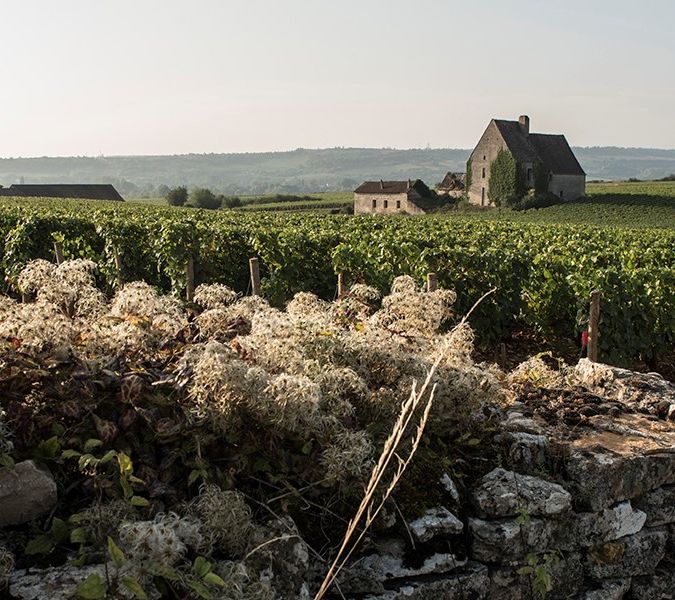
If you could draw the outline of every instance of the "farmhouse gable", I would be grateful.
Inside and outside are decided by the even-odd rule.
[[[470,181],[468,195],[470,202],[484,206],[488,205],[494,200],[489,197],[490,168],[500,150],[508,150],[515,160],[522,180],[526,189],[534,189],[537,174],[543,177],[544,190],[554,194],[563,199],[575,200],[585,194],[585,174],[563,134],[550,134],[530,133],[530,118],[524,115],[517,121],[492,119],[472,153],[467,164],[468,177]]]

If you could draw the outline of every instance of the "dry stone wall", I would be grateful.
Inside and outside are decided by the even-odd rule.
[[[581,360],[576,369],[571,387],[564,390],[538,388],[536,395],[524,392],[503,412],[500,429],[493,434],[499,457],[484,475],[468,485],[446,473],[439,482],[444,501],[406,524],[407,538],[394,531],[369,540],[365,554],[339,575],[340,597],[356,600],[530,600],[538,598],[593,600],[674,600],[675,592],[675,387],[656,375],[641,375]],[[294,528],[291,522],[278,525],[276,538],[285,541],[269,552],[253,556],[286,598],[309,599],[317,576],[325,571],[299,536],[282,534]],[[32,464],[20,465],[0,481],[0,490],[15,490],[12,494],[0,492],[0,513],[7,523],[16,523],[44,513],[53,504],[55,492],[51,478]],[[14,598],[69,598],[75,584],[89,573],[72,566],[28,572],[18,570],[12,577],[10,592]],[[28,491],[32,502],[9,517],[6,510]]]
[[[492,600],[549,599],[611,600],[615,599],[668,600],[675,598],[675,424],[672,420],[675,388],[657,375],[642,375],[584,361],[576,369],[581,411],[590,413],[582,425],[574,428],[561,427],[542,418],[540,409],[518,401],[505,412],[502,430],[494,435],[501,451],[501,463],[467,490],[447,474],[443,479],[447,503],[409,524],[416,546],[386,541],[343,581],[348,597],[375,600],[487,599]],[[620,405],[620,414],[603,415]],[[348,587],[358,579],[359,587]]]

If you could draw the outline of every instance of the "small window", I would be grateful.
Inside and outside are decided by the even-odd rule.
[[[559,195],[562,200],[563,197],[563,190],[560,190],[560,194]]]
[[[386,210],[388,207],[388,200],[384,200],[383,202],[383,206]]]
[[[532,168],[528,168],[527,171],[527,181],[530,182],[532,181]]]
[[[401,202],[402,201],[398,200],[396,202],[396,208],[399,209],[401,208]]]
[[[485,199],[485,188],[483,187],[481,191],[481,205],[484,205]]]
[[[484,166],[482,169],[482,178],[485,178],[486,176],[486,170]]]
[[[486,155],[483,155],[483,159],[485,162],[486,158]]]
[[[552,181],[552,173],[549,173],[548,178],[549,181]]]
[[[372,207],[374,210],[377,206],[377,201],[378,200],[374,199],[372,201]]]

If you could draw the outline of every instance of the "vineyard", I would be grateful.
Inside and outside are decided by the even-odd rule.
[[[244,294],[249,288],[248,258],[260,258],[263,296],[279,307],[298,291],[311,291],[326,299],[335,297],[337,273],[342,273],[347,283],[363,282],[385,291],[395,276],[406,274],[421,282],[429,271],[437,273],[441,286],[457,290],[457,312],[466,312],[481,295],[496,288],[470,318],[482,344],[502,339],[522,324],[541,330],[576,337],[583,328],[590,292],[598,288],[602,294],[600,358],[619,363],[638,357],[648,361],[672,349],[675,338],[675,309],[672,290],[675,285],[675,231],[670,227],[654,228],[635,217],[639,228],[521,222],[488,218],[406,217],[366,218],[331,215],[216,212],[133,205],[119,205],[66,201],[4,199],[0,205],[0,232],[5,241],[0,250],[0,266],[6,291],[17,295],[17,275],[29,260],[39,258],[54,260],[54,241],[61,242],[65,259],[86,258],[98,263],[98,285],[109,292],[121,281],[145,280],[158,288],[185,295],[187,258],[193,257],[196,283],[223,283]],[[672,208],[664,204],[658,216],[661,225],[668,225]]]

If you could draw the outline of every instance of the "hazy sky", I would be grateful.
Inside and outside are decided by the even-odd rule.
[[[514,118],[529,113],[534,131],[565,133],[572,144],[675,148],[675,1],[667,0],[355,0],[2,0],[0,11],[0,156],[155,154],[256,151],[339,146],[398,147],[472,147],[491,117]]]

